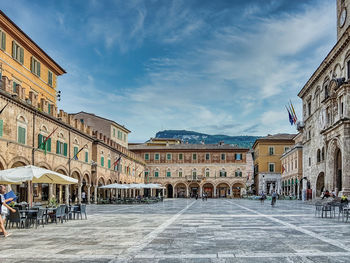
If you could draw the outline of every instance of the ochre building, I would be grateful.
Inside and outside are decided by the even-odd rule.
[[[142,144],[129,144],[129,149],[138,154],[143,158],[146,164],[145,177],[146,182],[153,183],[160,183],[165,189],[165,196],[170,198],[175,197],[188,197],[201,196],[205,193],[210,197],[240,197],[245,194],[250,185],[253,174],[252,157],[249,149],[239,148],[222,143],[216,144],[187,144],[175,139],[154,138],[147,142]]]

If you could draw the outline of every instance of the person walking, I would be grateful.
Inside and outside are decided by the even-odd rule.
[[[266,197],[263,191],[261,194],[260,200],[262,205],[263,203],[264,205],[264,199],[265,201]]]
[[[83,203],[86,203],[86,194],[84,190],[81,195]]]
[[[277,193],[274,191],[273,190],[272,196],[271,205],[274,206],[276,202],[277,197]]]
[[[4,194],[6,193],[6,189],[4,185],[0,185],[0,229],[2,232],[5,238],[11,235],[11,233],[6,232],[4,225],[5,223],[6,217],[8,213],[8,209],[9,210],[13,213],[17,212],[16,211],[16,210],[7,205],[7,201],[8,202],[13,200],[13,198],[8,198],[10,199],[5,200]]]

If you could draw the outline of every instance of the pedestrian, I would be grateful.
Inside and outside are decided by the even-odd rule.
[[[207,202],[208,195],[209,194],[205,192],[205,199]]]
[[[86,194],[84,190],[81,195],[81,196],[83,203],[86,203]]]
[[[331,195],[331,197],[336,198],[336,194],[335,190],[332,190]]]
[[[0,185],[0,229],[2,232],[5,238],[11,235],[11,233],[6,232],[4,225],[8,211],[9,210],[13,213],[17,212],[16,211],[16,210],[7,205],[7,201],[8,202],[13,200],[13,198],[8,198],[10,199],[5,200],[4,194],[6,193],[6,190],[4,185]]]
[[[274,191],[273,190],[272,196],[271,205],[274,206],[276,202],[277,197],[277,193]]]
[[[76,198],[75,192],[73,192],[72,197],[72,202],[74,205],[75,201],[75,196]]]
[[[265,196],[264,192],[262,192],[261,195],[260,200],[262,205],[263,203],[264,205]]]
[[[195,197],[196,199],[197,201],[198,199],[198,195],[197,193]]]

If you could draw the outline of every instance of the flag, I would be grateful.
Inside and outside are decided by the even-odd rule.
[[[141,177],[142,171],[141,172],[139,175],[139,177]]]
[[[291,100],[290,103],[291,107],[294,117],[294,123],[296,123],[297,119],[297,117],[293,106]]]
[[[119,157],[114,163],[114,171],[116,167],[117,166],[121,159],[121,156],[119,156]]]
[[[46,149],[47,151],[46,143],[48,140],[54,133],[58,128],[57,126],[51,133],[50,135],[46,137],[44,141],[38,146],[38,149],[40,149],[44,148],[45,154],[46,156]]]
[[[284,173],[285,169],[283,164],[282,167],[282,173]]]
[[[72,159],[78,160],[78,155],[87,145],[86,143],[82,148],[78,150],[78,152],[74,155]]]
[[[292,116],[288,108],[287,109],[287,105],[286,107],[289,117],[289,121],[292,126],[294,123]]]
[[[8,103],[0,110],[0,114],[2,114],[2,113],[6,107],[7,107],[9,103]]]

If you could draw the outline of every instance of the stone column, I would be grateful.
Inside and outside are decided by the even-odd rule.
[[[297,198],[299,201],[300,197],[300,181],[298,181],[297,188]]]
[[[187,186],[186,189],[186,194],[187,198],[191,197],[189,195],[189,186]]]
[[[62,203],[62,185],[59,185],[59,203]]]
[[[213,198],[216,198],[216,186],[214,184],[213,193]]]
[[[163,187],[162,191],[162,195],[164,198],[164,193],[165,189]]]
[[[94,203],[97,204],[97,193],[98,187],[96,184],[94,187]]]
[[[231,184],[230,189],[230,197],[233,198],[233,186]]]
[[[91,196],[90,189],[91,185],[86,185],[87,189],[87,203],[89,204],[91,203],[90,199],[91,201]]]
[[[70,197],[69,192],[69,186],[67,183],[65,186],[65,201],[66,205],[69,205],[69,195]]]
[[[350,137],[345,137],[344,140],[344,145],[342,152],[341,151],[342,157],[342,189],[339,189],[339,191],[342,190],[342,193],[349,197],[350,193],[350,150],[349,152],[350,146]],[[349,104],[344,104],[347,105]]]
[[[137,197],[136,196],[136,189],[133,189],[133,198]]]
[[[49,201],[53,196],[53,184],[49,184],[49,192],[48,197],[49,195]]]
[[[82,189],[82,185],[80,184],[78,184],[78,203],[81,204],[81,195],[82,197],[81,193],[82,195],[81,187]]]
[[[203,188],[200,184],[200,198],[202,198],[203,194]]]

